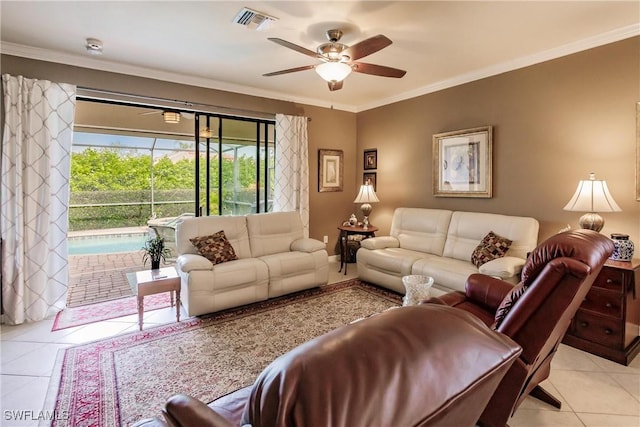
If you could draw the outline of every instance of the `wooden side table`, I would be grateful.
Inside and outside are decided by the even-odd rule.
[[[363,239],[375,236],[375,232],[378,231],[378,227],[369,225],[367,229],[365,229],[359,226],[339,226],[338,228],[340,231],[339,237],[340,249],[340,267],[339,272],[341,272],[344,266],[344,274],[347,275],[347,264],[349,260],[349,256],[348,252],[349,248],[349,236],[358,235],[362,236]],[[359,247],[359,241],[354,240],[355,244],[357,243],[356,252]]]
[[[136,272],[135,277],[136,282],[135,287],[137,298],[139,325],[141,331],[143,327],[144,297],[150,295],[165,292],[170,292],[171,298],[171,305],[173,308],[174,302],[174,291],[175,293],[176,317],[176,321],[180,322],[180,294],[181,280],[174,267],[168,267],[157,270],[148,270]]]
[[[635,259],[629,262],[608,260],[605,264],[575,316],[563,340],[566,344],[627,366],[640,351],[640,259]]]

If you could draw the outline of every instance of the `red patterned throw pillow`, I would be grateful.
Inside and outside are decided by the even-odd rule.
[[[194,246],[198,249],[199,253],[210,261],[215,265],[221,263],[238,259],[238,258],[233,247],[226,237],[225,232],[223,230],[208,236],[201,236],[189,239]]]
[[[504,257],[513,241],[496,234],[491,230],[483,239],[473,252],[471,258],[471,262],[478,268],[485,263],[498,258]]]

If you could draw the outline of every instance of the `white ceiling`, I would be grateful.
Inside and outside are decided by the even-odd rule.
[[[51,1],[40,2],[1,0],[0,5],[2,53],[219,89],[354,111],[360,111],[510,70],[640,34],[640,1],[630,1],[387,1],[155,1],[151,2]],[[325,82],[312,70],[265,78],[263,73],[316,63],[314,59],[268,41],[267,37],[278,37],[312,50],[325,41],[325,30],[339,27],[345,34],[340,42],[350,45],[378,34],[384,34],[393,41],[392,45],[367,57],[361,61],[408,70],[404,78],[396,79],[353,73],[346,79],[342,90],[330,92]],[[255,32],[231,21],[243,6],[280,18],[270,29]],[[86,53],[85,40],[90,36],[104,42],[104,55],[92,57]]]

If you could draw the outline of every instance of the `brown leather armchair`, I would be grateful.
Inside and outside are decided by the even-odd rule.
[[[178,395],[171,398],[164,408],[164,420],[143,420],[138,426],[202,426],[225,427],[249,425],[256,427],[295,427],[456,426],[473,426],[502,378],[521,351],[520,347],[507,337],[492,330],[468,313],[441,305],[418,306],[395,308],[337,329],[305,343],[273,361],[259,376],[254,384],[217,400],[207,405],[186,395]]]
[[[523,352],[504,378],[479,419],[479,424],[483,426],[505,426],[519,405],[529,394],[560,409],[561,402],[538,385],[549,376],[551,361],[576,312],[614,247],[610,239],[592,230],[576,230],[557,234],[544,241],[530,254],[521,274],[521,282],[516,286],[488,276],[474,274],[467,279],[466,292],[453,292],[427,301],[449,305],[474,314],[487,325],[508,336],[522,346]]]

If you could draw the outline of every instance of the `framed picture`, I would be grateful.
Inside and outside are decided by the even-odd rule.
[[[377,169],[377,152],[376,148],[371,150],[365,150],[364,153],[363,169],[368,170]]]
[[[492,126],[485,126],[469,129],[443,133],[433,135],[433,192],[435,196],[444,197],[469,197],[492,198]]]
[[[364,173],[363,176],[363,184],[367,184],[367,182],[371,184],[375,192],[377,190],[376,181],[376,175],[378,175],[374,172],[370,172],[368,173]]]
[[[636,200],[640,202],[640,101],[636,105],[636,114],[637,112],[636,123],[636,174],[635,180],[636,188]]]
[[[337,150],[319,149],[318,186],[318,192],[330,192],[343,191],[343,150]]]

